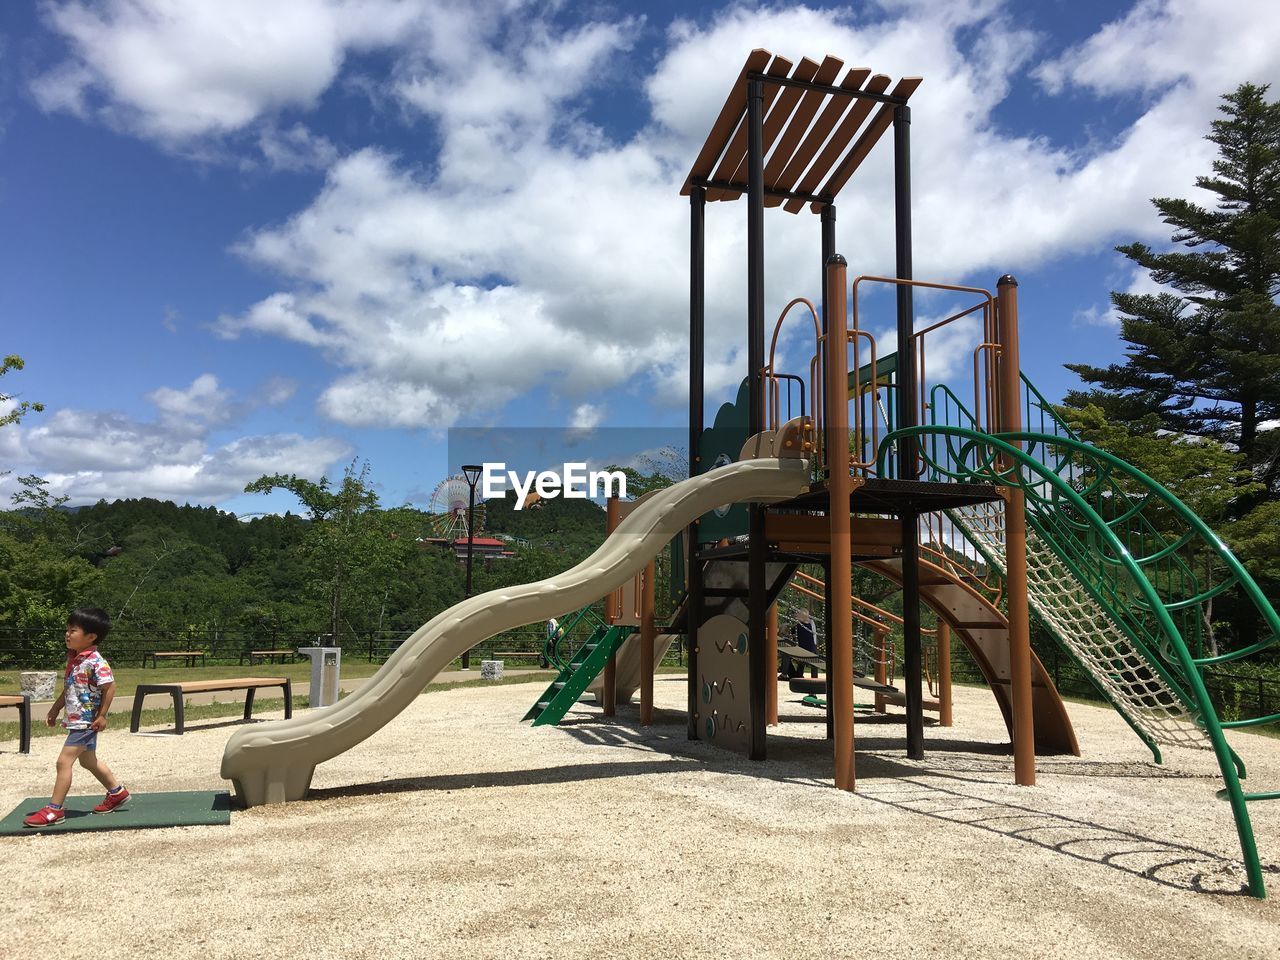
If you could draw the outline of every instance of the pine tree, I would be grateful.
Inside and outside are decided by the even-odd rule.
[[[1207,138],[1219,148],[1212,175],[1197,178],[1196,185],[1218,197],[1213,210],[1180,198],[1154,198],[1152,202],[1164,221],[1175,229],[1172,241],[1188,249],[1160,253],[1137,241],[1116,249],[1148,271],[1156,282],[1179,292],[1155,294],[1112,293],[1112,301],[1122,316],[1121,337],[1129,345],[1125,362],[1104,367],[1076,364],[1066,365],[1095,389],[1068,393],[1065,403],[1076,408],[1095,403],[1115,422],[1133,424],[1154,414],[1165,429],[1215,440],[1237,450],[1271,500],[1280,495],[1280,430],[1265,430],[1266,422],[1280,419],[1280,148],[1280,102],[1266,102],[1267,86],[1244,84],[1221,99],[1224,118],[1213,121]]]

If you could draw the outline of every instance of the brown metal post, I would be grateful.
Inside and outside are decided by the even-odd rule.
[[[939,697],[939,725],[945,727],[953,726],[952,708],[951,643],[950,625],[940,619],[937,624],[936,642],[937,646]]]
[[[837,253],[828,261],[826,287],[830,301],[824,303],[826,338],[824,392],[825,449],[828,474],[830,545],[828,585],[830,590],[828,642],[834,744],[835,788],[852,791],[855,785],[854,752],[851,525],[850,506],[852,487],[849,465],[847,310],[847,261]]]
[[[1025,498],[1021,489],[1011,487],[1005,509],[1006,577],[1014,752],[1016,784],[1029,786],[1035,784],[1035,759],[1026,550]],[[1015,432],[1021,429],[1021,391],[1018,334],[1017,281],[1007,274],[998,281],[997,308],[999,342],[1000,425],[1002,432]]]
[[[766,652],[766,660],[770,667],[770,681],[766,687],[766,708],[768,724],[776,726],[778,722],[778,688],[773,669],[778,663],[778,656],[777,652],[779,635],[778,630],[778,606],[776,602],[769,607],[767,621]]]
[[[876,661],[874,667],[874,679],[878,684],[887,685],[888,681],[888,675],[887,664],[888,660],[887,633],[881,630],[875,630],[875,643]],[[877,691],[874,697],[874,711],[878,713],[886,713],[886,701],[883,695]]]
[[[604,667],[601,700],[602,711],[605,716],[614,716],[616,712],[616,653],[610,656]],[[606,512],[606,532],[609,536],[621,522],[620,511],[620,502],[614,497],[607,499]]]
[[[656,630],[655,619],[655,598],[656,562],[651,560],[644,570],[641,592],[640,621],[640,721],[642,726],[651,725],[653,717],[654,683],[654,661]]]

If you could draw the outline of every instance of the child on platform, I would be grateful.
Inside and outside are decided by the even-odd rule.
[[[46,724],[52,728],[65,705],[66,714],[63,724],[69,733],[57,759],[55,782],[50,804],[23,819],[24,826],[34,828],[51,826],[65,821],[64,801],[70,789],[76,761],[96,777],[108,791],[103,801],[92,809],[95,814],[110,813],[127,802],[130,795],[97,755],[97,734],[106,728],[108,714],[115,692],[115,680],[109,664],[96,647],[105,638],[111,627],[109,615],[100,608],[80,607],[69,615],[64,636],[67,653],[63,690],[46,715]]]

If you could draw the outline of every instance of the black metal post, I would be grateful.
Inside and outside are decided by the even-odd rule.
[[[474,537],[474,518],[475,488],[479,473],[473,468],[464,466],[464,478],[467,482],[469,487],[469,499],[467,529],[468,539],[465,566],[466,570],[465,581],[464,599],[470,598],[472,594],[472,572]],[[470,663],[470,649],[463,652],[462,661],[462,669],[469,669]]]
[[[690,267],[689,476],[694,477],[701,472],[699,449],[704,420],[705,221],[705,188],[696,186],[691,189]],[[698,632],[703,616],[702,604],[703,570],[698,555],[700,544],[699,521],[695,520],[686,529],[686,572],[687,584],[686,621],[688,642],[687,681],[687,735],[690,740],[701,739],[698,670]]]
[[[760,376],[763,365],[764,341],[764,284],[763,83],[752,79],[748,85],[747,127],[748,131],[748,333],[749,435],[754,436],[763,430],[762,404],[764,389]],[[749,534],[748,565],[749,703],[751,719],[751,760],[766,759],[767,682],[776,682],[772,664],[766,663],[766,545],[764,535],[764,507],[753,503],[749,508]]]
[[[924,753],[923,737],[922,668],[919,581],[919,548],[918,513],[908,508],[901,516],[902,529],[904,669],[907,757],[920,760]],[[902,104],[894,109],[896,274],[899,279],[913,280],[910,161],[910,107]],[[914,329],[913,287],[899,284],[897,289],[898,407],[898,428],[917,426],[918,391]],[[898,472],[900,480],[917,480],[917,445],[913,437],[898,442]]]

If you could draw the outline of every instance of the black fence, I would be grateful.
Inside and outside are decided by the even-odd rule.
[[[227,633],[140,632],[123,629],[111,633],[102,648],[105,656],[116,666],[151,666],[153,653],[192,653],[201,659],[161,658],[185,666],[252,663],[262,659],[279,659],[281,652],[308,646],[336,646],[342,649],[343,659],[382,663],[412,635],[407,631],[341,635],[337,638],[312,631],[275,631],[251,634]],[[0,630],[0,670],[57,669],[66,660],[62,631]],[[498,659],[517,665],[541,666],[546,630],[544,623],[523,626],[482,641],[471,649],[471,660]],[[668,652],[663,664],[681,665],[684,661],[684,644],[677,639]]]
[[[151,665],[153,653],[189,653],[202,656],[200,661],[161,657],[161,662],[173,661],[184,666],[255,663],[263,659],[279,659],[283,653],[310,646],[338,646],[345,660],[384,661],[411,635],[408,631],[342,635],[336,638],[324,633],[283,631],[253,636],[220,634],[216,636],[155,632],[138,634],[123,631],[112,633],[102,647],[103,652],[114,665],[123,666]],[[61,633],[0,631],[0,670],[57,669],[66,659]],[[537,663],[546,633],[544,626],[536,625],[499,635],[473,648],[472,657],[488,658],[498,651],[509,655],[503,659],[530,658]]]
[[[1238,720],[1280,713],[1280,678],[1219,668],[1210,670],[1205,677],[1205,684],[1220,720]],[[1060,693],[1067,697],[1106,703],[1106,699],[1089,676],[1072,657],[1056,645],[1037,645],[1036,652]],[[958,683],[985,684],[978,666],[955,644],[952,659],[953,681]]]

